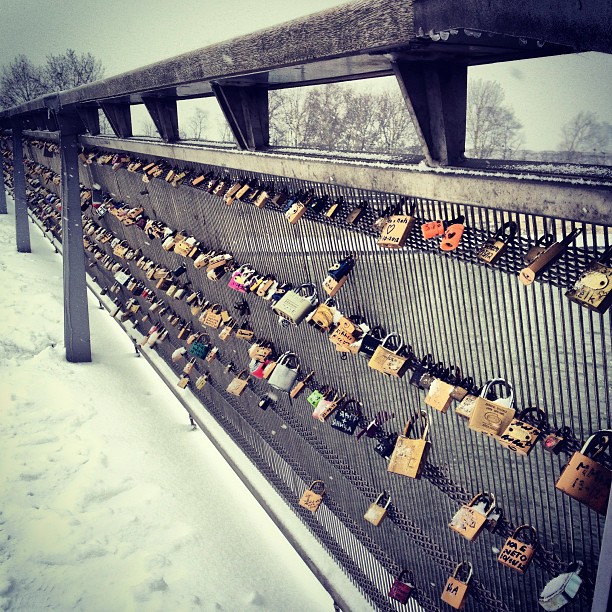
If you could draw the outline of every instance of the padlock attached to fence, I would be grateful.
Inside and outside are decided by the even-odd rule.
[[[566,426],[562,426],[552,433],[547,434],[542,441],[543,448],[548,452],[558,454],[565,448],[568,437],[572,433],[570,428]]]
[[[313,412],[312,416],[323,422],[336,410],[340,403],[345,397],[345,395],[340,396],[340,393],[335,393],[332,399],[332,396],[325,397],[318,402],[317,406]]]
[[[387,375],[401,378],[407,370],[410,362],[410,356],[402,354],[404,347],[398,334],[389,334],[375,350],[372,356],[368,362],[369,367]],[[389,342],[393,337],[398,340],[399,346],[394,351],[388,348]]]
[[[286,392],[290,392],[297,380],[299,368],[299,360],[296,354],[291,352],[284,352],[276,362],[274,369],[269,377],[268,381],[271,386]]]
[[[529,525],[521,525],[513,533],[511,537],[506,540],[498,557],[498,561],[502,564],[521,573],[524,573],[529,564],[537,546],[538,538],[536,529]],[[527,533],[530,535],[521,537],[520,533]],[[529,541],[525,542],[526,537]]]
[[[451,251],[457,249],[464,232],[464,217],[461,215],[449,223],[442,238],[440,246],[441,250],[446,251]]]
[[[348,400],[338,407],[334,414],[334,418],[331,422],[331,427],[348,435],[353,435],[362,418],[361,405],[357,400],[352,399]]]
[[[501,445],[518,454],[524,456],[528,455],[535,445],[546,422],[546,413],[542,410],[536,407],[530,407],[521,411],[511,422],[507,429],[499,436],[498,440]]]
[[[453,399],[451,395],[456,386],[435,377],[430,385],[425,398],[425,404],[426,404],[444,413],[446,413]]]
[[[376,526],[380,525],[386,516],[391,501],[391,497],[383,491],[368,508],[364,516],[365,520]],[[383,501],[385,497],[387,501]]]
[[[582,562],[578,561],[573,563],[568,567],[568,571],[557,576],[548,582],[540,594],[538,600],[539,605],[544,609],[548,611],[554,611],[559,610],[574,599],[582,583],[582,579],[579,575],[583,566]]]
[[[568,299],[598,313],[602,314],[606,312],[612,303],[612,247],[610,245],[602,255],[583,272],[572,288],[565,294]]]
[[[515,411],[513,407],[514,399],[514,391],[512,385],[503,379],[499,378],[488,381],[484,386],[479,396],[474,403],[469,422],[470,429],[491,435],[498,436],[507,429],[515,415]],[[507,396],[496,399],[495,401],[487,399],[488,394],[494,386],[503,386],[508,394]]]
[[[394,214],[387,217],[386,221],[381,230],[380,236],[377,240],[378,247],[395,249],[403,247],[417,219],[413,216],[416,206],[414,203],[408,212],[398,211],[403,214]],[[405,207],[405,200],[400,206],[400,208]]]
[[[309,282],[298,287],[294,290],[287,291],[276,303],[272,308],[275,313],[297,326],[300,322],[304,320],[311,311],[315,309],[318,302],[316,288]]]
[[[416,439],[409,437],[413,427],[414,418],[409,419],[406,425],[402,435],[398,436],[393,452],[391,456],[387,471],[414,478],[419,478],[422,467],[427,457],[431,444],[428,439],[429,427],[429,419],[426,412],[423,409],[418,417],[421,424],[421,437]]]
[[[452,576],[448,579],[443,591],[441,598],[447,604],[456,609],[461,609],[464,607],[468,592],[469,587],[469,583],[472,577],[473,568],[470,562],[461,562],[455,569]],[[460,578],[461,572],[466,577]]]
[[[355,258],[352,254],[347,256],[335,263],[328,269],[327,274],[323,282],[323,288],[327,294],[331,297],[335,296],[342,287],[346,281],[355,264]]]
[[[393,599],[403,604],[406,604],[414,588],[414,578],[412,572],[409,570],[402,570],[399,575],[394,581],[388,593],[389,598]]]
[[[299,501],[299,505],[309,510],[313,513],[316,512],[322,502],[325,491],[325,485],[323,481],[319,480],[315,480],[310,485],[306,491],[304,492]]]
[[[470,541],[474,540],[478,535],[484,526],[489,515],[495,507],[495,496],[487,492],[481,492],[474,496],[472,500],[467,504],[462,505],[460,509],[455,514],[449,525],[449,527]],[[478,505],[484,505],[482,511],[475,505],[479,502],[482,502]]]
[[[565,467],[556,483],[556,488],[601,514],[606,515],[612,480],[612,471],[594,459],[609,448],[612,441],[612,430],[601,430],[590,436],[580,451],[573,454],[569,462]]]
[[[495,263],[501,256],[509,244],[515,238],[518,227],[514,221],[508,221],[498,228],[494,235],[490,238],[480,247],[476,253],[477,258],[481,261],[490,264]]]
[[[236,396],[240,396],[248,386],[248,381],[249,373],[244,370],[242,370],[238,375],[233,378],[231,382],[227,385],[226,391],[231,394]]]

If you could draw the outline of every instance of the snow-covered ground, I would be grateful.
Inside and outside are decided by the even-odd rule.
[[[18,254],[15,250],[13,205],[9,199],[9,215],[0,215],[0,490],[0,609],[38,612],[42,610],[99,611],[283,611],[332,611],[332,599],[203,433],[189,428],[186,412],[142,358],[136,358],[130,341],[94,299],[90,299],[93,363],[75,364],[66,363],[63,342],[62,261],[38,229],[31,225],[32,254]],[[362,603],[353,609],[370,609]]]

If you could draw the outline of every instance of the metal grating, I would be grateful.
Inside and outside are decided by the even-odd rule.
[[[610,313],[600,316],[573,305],[562,295],[594,255],[610,245],[610,228],[443,202],[414,200],[419,221],[465,215],[467,229],[459,249],[448,255],[413,230],[407,248],[392,251],[377,248],[371,224],[381,210],[400,196],[260,175],[256,178],[295,191],[309,189],[320,195],[342,196],[349,207],[365,199],[371,204],[358,228],[309,213],[297,226],[290,226],[276,207],[261,209],[237,202],[229,208],[217,197],[184,184],[179,190],[158,179],[144,184],[140,175],[95,165],[82,169],[82,183],[98,182],[119,201],[143,204],[146,213],[177,229],[186,228],[207,246],[225,248],[241,263],[249,262],[259,271],[296,284],[311,281],[319,286],[330,264],[347,252],[357,252],[360,259],[337,300],[342,312],[363,314],[369,322],[399,333],[419,357],[428,353],[447,366],[456,365],[479,384],[499,375],[514,383],[518,408],[535,405],[546,409],[550,424],[570,426],[575,437],[572,450],[593,431],[610,425],[610,378],[607,360],[611,348]],[[204,403],[294,507],[306,483],[321,477],[328,484],[325,506],[313,517],[300,515],[337,558],[378,609],[401,609],[385,597],[393,575],[406,566],[414,571],[420,604],[427,609],[438,609],[441,589],[457,562],[466,559],[475,565],[475,577],[466,610],[532,609],[543,584],[577,558],[586,562],[585,581],[578,598],[568,609],[589,610],[604,520],[554,489],[554,484],[568,455],[552,456],[538,447],[527,458],[513,455],[492,440],[469,430],[452,409],[446,414],[430,411],[433,447],[421,481],[386,473],[386,461],[373,452],[374,440],[350,438],[311,418],[304,395],[294,401],[284,397],[266,413],[257,408],[257,398],[268,390],[267,383],[254,380],[243,398],[230,398],[223,390],[233,375],[224,373],[221,363],[233,362],[240,371],[248,362],[245,343],[234,339],[219,343],[212,332],[211,337],[221,350],[221,362],[210,364],[212,382],[200,392]],[[369,418],[383,408],[396,416],[382,426],[386,432],[401,432],[409,414],[424,403],[422,393],[403,380],[391,380],[369,369],[366,361],[355,356],[343,361],[324,335],[305,324],[289,329],[279,326],[266,301],[249,296],[250,320],[258,336],[273,339],[278,351],[293,350],[299,354],[303,371],[316,370],[316,383],[328,383],[362,402]],[[493,491],[505,514],[496,534],[485,532],[474,542],[463,541],[446,526],[459,505],[481,490]],[[525,250],[546,230],[560,237],[578,227],[584,235],[535,285],[525,288],[516,279]],[[537,527],[542,545],[531,568],[524,576],[500,566],[492,549],[499,549],[513,527],[527,522]],[[519,223],[520,235],[494,270],[478,264],[473,252],[496,227],[508,219]],[[158,241],[148,242],[138,227],[125,227],[108,214],[100,223],[170,269],[185,261],[179,255],[164,252]],[[189,267],[187,274],[194,287],[202,288],[207,298],[229,307],[240,297],[223,282],[213,283],[200,271]],[[366,508],[382,490],[390,491],[394,505],[388,519],[377,529],[362,520]],[[45,157],[31,146],[32,158],[59,171],[59,159]],[[170,338],[159,347],[166,359],[179,344],[172,327]],[[185,321],[193,318],[184,302],[165,298]],[[245,176],[240,170],[216,169],[235,178]],[[131,261],[131,273],[151,284]],[[94,270],[100,282],[107,270]]]

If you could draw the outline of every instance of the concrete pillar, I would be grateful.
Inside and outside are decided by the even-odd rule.
[[[132,127],[130,105],[126,102],[100,102],[101,107],[110,124],[113,131],[118,138],[128,138],[132,136]]]
[[[467,66],[448,62],[414,61],[396,59],[391,63],[418,135],[428,165],[435,166],[457,165],[464,161],[467,99]]]
[[[15,213],[16,236],[17,252],[31,253],[26,193],[25,172],[22,139],[22,121],[18,118],[13,118],[12,123],[13,149],[13,170]]]
[[[160,136],[166,142],[174,142],[180,139],[179,134],[178,117],[177,102],[175,98],[167,97],[143,97],[142,100],[153,121]]]
[[[78,155],[80,148],[78,141],[78,135],[84,128],[76,113],[59,110],[56,114],[60,129],[61,189],[62,213],[63,278],[64,300],[64,338],[67,362],[91,362],[90,334],[88,311],[86,277],[86,265],[83,244],[83,232],[81,216]]]

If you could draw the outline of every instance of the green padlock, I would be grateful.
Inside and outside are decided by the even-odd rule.
[[[322,391],[318,390],[314,390],[308,395],[307,400],[310,405],[314,408],[316,408],[319,403],[325,396],[325,395]]]

